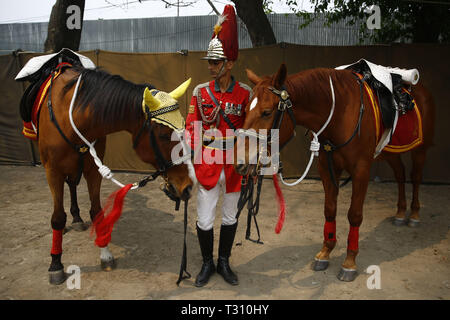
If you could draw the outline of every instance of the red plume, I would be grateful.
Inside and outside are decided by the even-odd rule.
[[[216,24],[212,37],[213,39],[216,35],[222,43],[224,53],[228,60],[233,61],[237,60],[238,56],[238,52],[239,46],[238,40],[237,21],[234,7],[231,5],[226,5],[220,19],[218,24]]]
[[[277,199],[279,206],[279,217],[275,230],[276,233],[279,234],[282,228],[284,223],[286,210],[285,201],[280,187],[278,181],[276,174],[273,174],[273,181],[276,192]]]
[[[121,215],[125,196],[131,188],[133,184],[129,184],[114,192],[109,196],[106,204],[104,208],[97,215],[93,222],[93,227],[91,231],[91,235],[95,230],[97,236],[95,242],[98,247],[103,247],[107,246],[111,239],[111,235],[115,222],[119,219]],[[106,216],[106,213],[110,208],[113,201],[113,207]]]

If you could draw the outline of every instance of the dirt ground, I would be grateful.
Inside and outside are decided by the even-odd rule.
[[[342,188],[339,196],[337,224],[337,244],[331,256],[330,265],[326,271],[315,272],[311,268],[311,262],[321,247],[323,228],[323,191],[320,181],[308,180],[295,187],[282,187],[288,208],[284,227],[280,234],[275,234],[274,230],[277,220],[277,205],[273,198],[275,194],[271,180],[264,180],[260,212],[258,219],[263,245],[245,240],[246,214],[241,217],[230,263],[240,279],[240,286],[231,286],[225,283],[220,275],[215,274],[204,288],[196,288],[193,283],[201,265],[200,251],[195,231],[196,200],[190,200],[187,244],[188,270],[193,277],[176,286],[180,264],[183,241],[183,211],[175,212],[173,203],[158,189],[160,183],[156,181],[137,191],[131,191],[127,197],[123,214],[114,230],[109,248],[117,260],[117,268],[109,273],[100,270],[99,252],[89,231],[79,232],[70,229],[71,217],[68,217],[68,231],[64,236],[62,261],[66,269],[71,265],[79,266],[81,272],[80,289],[69,289],[66,284],[55,286],[48,283],[48,268],[50,263],[52,199],[42,167],[0,166],[0,299],[222,299],[226,300],[251,299],[450,299],[450,246],[449,227],[450,185],[423,185],[421,189],[421,223],[418,228],[396,227],[392,223],[397,201],[397,189],[394,183],[370,183],[364,209],[364,220],[360,230],[360,252],[357,260],[359,274],[355,281],[350,283],[339,281],[336,276],[345,257],[348,226],[346,214],[349,206],[351,190],[349,186]],[[82,219],[89,221],[89,204],[86,185],[83,179],[79,188],[79,201]],[[370,276],[365,270],[374,264],[380,268],[381,289],[369,289],[367,283]],[[138,181],[141,174],[116,173],[115,177],[126,183]],[[117,188],[110,181],[103,181],[102,200]],[[220,219],[216,219],[215,231],[216,253]],[[66,212],[69,212],[69,193],[66,187]],[[252,237],[256,237],[256,230],[252,228]],[[408,199],[411,188],[408,184]]]

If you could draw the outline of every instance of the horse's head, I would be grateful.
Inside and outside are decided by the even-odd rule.
[[[190,198],[195,176],[191,162],[189,150],[183,140],[185,121],[179,110],[177,101],[185,92],[190,83],[190,78],[170,93],[146,88],[144,92],[142,107],[146,118],[141,130],[137,132],[134,138],[136,151],[143,160],[150,163],[159,171],[165,182],[162,186],[163,191],[173,200],[177,199],[186,200]]]
[[[251,138],[250,131],[254,133],[253,135],[261,139],[267,139],[276,138],[279,146],[283,145],[288,141],[293,124],[291,122],[288,117],[280,117],[279,109],[285,107],[282,103],[286,102],[290,103],[289,96],[286,91],[284,85],[287,75],[286,65],[282,64],[276,74],[271,76],[259,77],[252,70],[246,69],[248,79],[255,85],[253,89],[253,95],[246,108],[246,116],[244,125],[241,131],[243,135]],[[236,156],[235,167],[236,171],[240,174],[245,175],[251,172],[256,167],[255,164],[258,160],[259,154],[258,148],[249,148],[250,143],[238,143],[235,152]],[[272,136],[275,132],[277,136]]]

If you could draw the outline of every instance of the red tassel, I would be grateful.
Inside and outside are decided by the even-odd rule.
[[[93,233],[95,227],[96,236],[95,243],[98,247],[103,247],[107,246],[111,239],[111,235],[115,222],[120,218],[122,211],[124,199],[126,195],[131,188],[133,184],[129,184],[116,191],[109,196],[106,206],[99,212],[94,220],[92,229],[91,234]],[[111,210],[106,214],[111,206],[112,201],[113,202],[113,206]]]
[[[276,233],[279,234],[283,226],[283,225],[285,218],[286,208],[284,198],[280,187],[278,181],[276,174],[273,174],[273,181],[279,206],[279,217],[275,230]]]

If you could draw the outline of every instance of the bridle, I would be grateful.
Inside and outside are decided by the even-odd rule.
[[[248,211],[247,220],[246,239],[259,244],[264,244],[261,240],[260,233],[256,217],[259,210],[259,204],[263,178],[263,174],[259,174],[261,163],[260,161],[263,150],[260,150],[259,155],[258,162],[255,170],[242,178],[240,197],[238,201],[238,211],[236,217],[238,219],[246,203]],[[294,134],[282,147],[288,143],[295,134],[296,120],[292,108],[293,106],[285,86],[283,85],[280,91],[270,85],[268,88],[272,93],[279,97],[279,101],[273,123],[270,131],[266,136],[253,131],[248,131],[241,129],[237,130],[237,135],[249,136],[264,140],[268,146],[272,141],[272,131],[275,129],[279,131],[285,112],[287,112],[294,126]],[[255,240],[250,238],[251,223],[252,217],[258,234],[258,239]],[[281,165],[279,169],[281,171]]]
[[[287,112],[293,124],[294,130],[296,126],[296,122],[294,114],[292,109],[293,107],[292,103],[290,99],[290,96],[284,84],[281,86],[281,90],[278,90],[271,86],[267,88],[280,99],[277,108],[277,110],[272,127],[272,129],[280,129],[283,118],[285,112]]]
[[[276,113],[270,130],[267,135],[264,135],[253,131],[241,129],[237,130],[237,135],[244,136],[248,136],[253,137],[265,142],[267,146],[270,146],[272,142],[272,133],[275,129],[279,132],[285,113],[287,113],[290,118],[293,125],[293,133],[291,137],[281,146],[280,145],[280,150],[293,138],[295,137],[295,131],[296,123],[295,116],[293,110],[293,105],[289,94],[285,85],[283,84],[280,90],[277,89],[272,86],[268,86],[267,89],[271,91],[275,95],[279,98]],[[260,163],[261,153],[265,150],[260,150],[260,153],[256,170],[255,169],[255,174],[258,173],[261,162]],[[281,162],[278,170],[282,169]]]
[[[178,104],[174,104],[174,105],[158,110],[151,112],[148,106],[145,105],[143,108],[145,119],[140,129],[133,142],[133,149],[136,149],[142,135],[147,128],[149,133],[149,138],[150,148],[154,151],[157,163],[157,167],[155,172],[151,175],[152,179],[145,182],[154,180],[160,175],[166,175],[167,170],[178,164],[178,160],[176,164],[170,160],[166,160],[162,153],[156,140],[155,134],[153,129],[152,120],[155,116],[172,111],[178,109]]]

